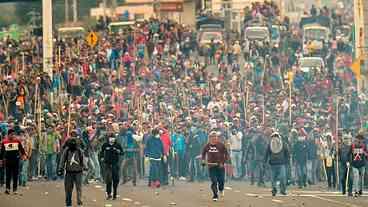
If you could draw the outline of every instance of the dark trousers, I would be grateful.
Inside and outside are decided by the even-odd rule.
[[[105,164],[105,173],[106,191],[107,195],[111,195],[113,188],[113,196],[116,197],[117,193],[117,188],[119,184],[120,176],[120,169],[119,171],[120,166],[116,164]]]
[[[187,161],[185,156],[183,155],[179,155],[178,158],[178,176],[181,177],[186,177],[187,173],[186,174],[187,170]]]
[[[65,188],[66,202],[66,206],[72,206],[72,197],[74,185],[76,186],[77,196],[77,204],[79,205],[83,205],[82,200],[82,172],[78,173],[71,173],[67,172],[65,175],[64,184]]]
[[[4,185],[5,183],[5,169],[2,165],[0,168],[0,186]]]
[[[272,185],[272,189],[273,193],[276,193],[277,191],[277,181],[280,181],[280,192],[283,194],[287,193],[286,192],[286,180],[287,182],[286,175],[286,165],[271,165],[271,171]]]
[[[11,184],[11,180],[13,183],[13,192],[17,191],[18,184],[19,178],[19,159],[18,161],[12,162],[6,162],[5,166],[6,180],[6,189],[9,190],[10,190]]]
[[[168,185],[168,161],[164,162],[162,159],[161,164],[161,168],[160,181],[162,185]]]
[[[209,174],[211,182],[211,188],[214,195],[215,196],[219,195],[218,194],[218,191],[223,191],[224,189],[225,172],[225,168],[223,167],[215,166],[209,168]]]
[[[257,185],[259,185],[260,186],[264,184],[264,166],[262,161],[258,161],[252,160],[250,164],[250,169],[249,167],[251,179],[251,185],[253,185],[255,181],[256,177],[257,179]]]
[[[302,163],[298,162],[296,165],[296,170],[298,178],[298,186],[301,187],[305,187],[307,183],[307,168],[306,163]]]
[[[348,168],[347,168],[345,163],[341,163],[342,166],[339,167],[340,173],[339,171],[340,179],[341,182],[340,182],[342,193],[345,194],[346,192],[346,190],[348,190],[348,193],[352,193],[352,188],[353,184],[352,177],[352,169],[350,166],[349,173],[348,175]],[[346,185],[349,188],[347,189],[346,189]]]
[[[161,160],[150,160],[150,165],[149,178],[149,182],[153,182],[160,181],[160,172],[161,166],[160,168],[161,162]]]
[[[336,178],[335,167],[333,166],[331,167],[326,167],[326,171],[327,177],[328,187],[331,188],[335,188],[336,186]]]
[[[133,184],[136,184],[137,176],[137,169],[138,171],[137,161],[138,161],[136,157],[131,157],[133,158],[128,158],[124,160],[122,165],[123,175],[123,183],[129,182],[128,181],[128,171],[131,170],[131,176]]]

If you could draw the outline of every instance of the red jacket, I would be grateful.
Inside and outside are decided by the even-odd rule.
[[[163,132],[160,137],[161,140],[163,144],[164,151],[164,155],[168,156],[169,154],[172,142],[171,143],[170,135],[167,129],[160,129],[164,131]]]

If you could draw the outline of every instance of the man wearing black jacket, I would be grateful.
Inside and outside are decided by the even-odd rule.
[[[299,136],[297,141],[294,146],[293,157],[296,165],[296,169],[298,180],[298,184],[299,188],[306,187],[307,182],[307,170],[308,148],[307,143],[304,136]]]
[[[8,137],[4,139],[1,143],[0,154],[0,162],[5,165],[6,179],[6,189],[5,193],[10,195],[10,189],[11,179],[13,182],[13,193],[17,195],[17,191],[19,176],[19,167],[20,159],[24,156],[26,155],[23,147],[20,141],[15,136],[15,132],[12,128],[8,132]]]
[[[276,132],[275,132],[271,135],[271,139],[266,152],[265,158],[265,162],[269,161],[270,166],[271,164],[272,180],[272,196],[275,196],[277,192],[277,181],[280,181],[280,191],[282,195],[286,195],[286,167],[289,161],[289,152],[287,144],[283,142],[281,136]]]
[[[105,175],[106,188],[107,198],[108,200],[112,198],[114,200],[116,200],[117,196],[117,188],[119,184],[120,176],[120,158],[123,154],[124,156],[123,150],[120,144],[116,142],[116,138],[112,135],[110,135],[107,141],[102,145],[101,154],[101,159],[104,163]],[[113,187],[113,196],[111,196],[112,189]]]

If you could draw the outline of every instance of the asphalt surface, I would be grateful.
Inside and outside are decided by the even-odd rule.
[[[288,195],[272,197],[270,192],[270,188],[262,188],[251,186],[245,182],[235,182],[227,183],[225,190],[225,196],[217,202],[212,201],[208,182],[196,183],[176,182],[174,186],[169,186],[158,189],[153,189],[146,186],[146,182],[142,181],[134,188],[131,184],[121,185],[119,189],[119,198],[115,201],[106,201],[104,190],[104,186],[99,184],[92,184],[83,187],[83,201],[85,207],[162,207],[168,206],[189,207],[321,207],[364,207],[368,206],[368,191],[362,197],[356,198],[351,198],[344,196],[337,192],[330,192],[320,185],[301,190],[294,187],[288,188]],[[19,189],[22,195],[5,195],[1,188],[0,201],[0,207],[58,207],[64,206],[64,191],[62,182],[33,182],[27,187]]]

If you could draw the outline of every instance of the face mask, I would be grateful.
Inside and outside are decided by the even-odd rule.
[[[115,143],[116,139],[117,138],[110,137],[109,140],[110,145],[111,144]]]
[[[298,137],[298,141],[304,141],[304,137]]]

